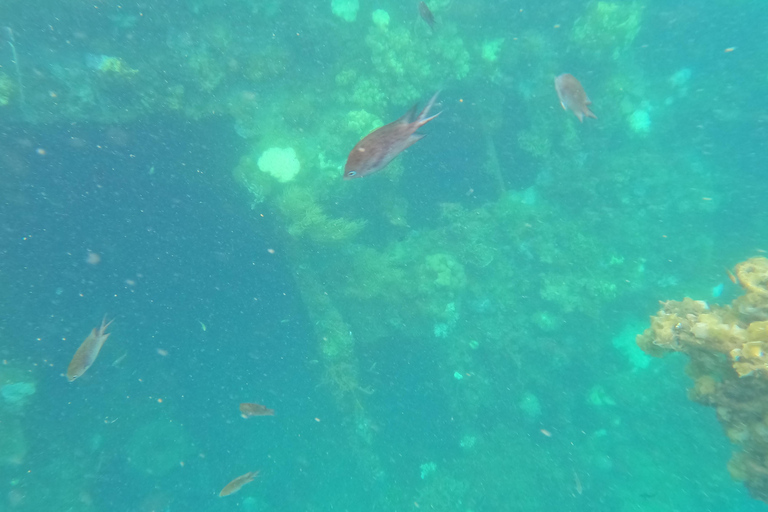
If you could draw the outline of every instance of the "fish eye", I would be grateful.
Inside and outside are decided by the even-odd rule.
[[[348,176],[354,176],[358,173],[356,171],[352,171],[348,173]]]

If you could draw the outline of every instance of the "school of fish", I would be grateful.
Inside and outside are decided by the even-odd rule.
[[[111,325],[114,319],[107,322],[105,315],[99,327],[94,328],[78,348],[68,366],[66,376],[68,381],[72,382],[86,373],[96,360],[103,346],[110,334],[105,331]],[[260,471],[252,471],[238,477],[229,482],[219,493],[220,498],[237,492],[245,485],[253,481]],[[240,414],[244,419],[254,416],[274,416],[274,410],[257,403],[246,402],[239,405]],[[120,359],[126,356],[122,355]]]
[[[425,124],[439,116],[441,112],[427,117],[437,98],[439,92],[434,94],[422,111],[415,117],[416,106],[412,107],[406,114],[397,120],[373,131],[356,144],[349,154],[344,169],[343,180],[359,178],[378,172],[384,168],[401,153],[423,137],[417,130]],[[563,109],[572,111],[581,123],[585,117],[598,118],[589,108],[591,102],[579,81],[573,75],[566,73],[555,77],[555,89]]]
[[[399,119],[373,131],[360,140],[349,153],[344,169],[343,180],[359,178],[378,172],[384,168],[401,153],[423,137],[417,130],[424,125],[438,116],[440,112],[428,117],[430,110],[433,106],[440,91],[431,98],[424,109],[415,117],[416,105]],[[572,111],[582,124],[585,117],[598,118],[588,107],[592,103],[581,84],[572,74],[565,73],[554,78],[555,89],[563,109]],[[434,32],[435,19],[426,3],[421,1],[418,6],[420,16]]]
[[[430,99],[424,108],[417,114],[416,104],[400,118],[371,132],[359,141],[350,152],[344,167],[343,180],[349,180],[364,177],[382,170],[401,153],[425,136],[416,131],[442,113],[429,114],[438,97],[439,90]],[[84,375],[94,363],[110,334],[106,332],[114,320],[107,322],[105,315],[99,327],[93,329],[76,351],[67,369],[66,378],[72,382]],[[587,117],[597,119],[596,115],[588,108],[591,102],[579,81],[571,74],[565,73],[554,78],[555,89],[563,109],[572,111],[581,123]],[[235,493],[258,476],[259,471],[251,471],[232,480],[218,493],[221,498]],[[256,403],[245,402],[239,405],[240,414],[245,419],[255,416],[274,416],[274,410]],[[434,31],[436,22],[432,12],[424,1],[419,1],[418,6],[419,17]],[[577,483],[578,492],[581,493],[581,486],[577,476],[574,472]],[[204,331],[206,326],[201,323]]]

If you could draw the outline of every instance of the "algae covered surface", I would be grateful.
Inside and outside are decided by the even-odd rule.
[[[385,0],[98,2],[5,0],[0,7],[0,501],[0,511],[128,512],[321,511],[591,511],[764,510],[768,499],[768,408],[767,218],[765,46],[757,30],[768,17],[762,2],[603,1],[533,2],[427,1],[435,25],[426,24],[420,3]],[[344,182],[346,156],[360,139],[430,98],[440,90],[423,137],[378,173]],[[111,334],[86,374],[69,384],[65,371],[77,348],[107,314]],[[578,78],[597,120],[562,110],[553,80],[566,72]],[[241,402],[274,409],[274,416],[240,417]],[[255,479],[223,498],[218,494],[229,481],[259,471]]]

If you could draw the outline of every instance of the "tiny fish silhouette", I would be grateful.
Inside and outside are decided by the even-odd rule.
[[[220,491],[219,496],[222,497],[232,494],[238,491],[245,485],[249,483],[254,480],[257,475],[258,475],[259,471],[249,472],[236,478],[229,483]]]
[[[566,73],[560,75],[555,78],[555,87],[562,106],[566,110],[571,110],[582,123],[585,116],[597,119],[597,117],[588,107],[591,103],[587,95],[579,81],[571,74]]]
[[[429,26],[433,32],[436,23],[433,15],[431,11],[424,1],[420,1],[418,5],[419,13],[421,17]]]
[[[440,112],[427,118],[430,109],[433,105],[439,93],[439,90],[429,101],[425,108],[414,118],[416,111],[417,105],[413,106],[406,114],[396,121],[375,130],[362,139],[351,151],[346,162],[343,179],[347,180],[362,177],[376,172],[384,168],[397,156],[403,151],[422,138],[423,134],[416,133],[417,129],[438,116]]]
[[[68,381],[71,382],[83,375],[90,367],[96,359],[104,343],[110,335],[106,330],[113,320],[107,323],[105,316],[100,327],[92,329],[91,333],[80,346],[73,357],[68,367],[67,374]]]
[[[266,407],[262,405],[255,403],[240,403],[239,408],[242,417],[246,419],[252,416],[274,416],[274,410]]]

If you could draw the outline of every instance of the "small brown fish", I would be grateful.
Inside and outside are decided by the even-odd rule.
[[[422,138],[423,134],[416,133],[417,129],[438,116],[440,113],[427,117],[430,109],[433,105],[439,93],[439,90],[429,101],[425,108],[414,118],[417,106],[416,104],[406,114],[396,121],[375,130],[359,141],[349,154],[345,167],[343,179],[347,180],[362,177],[376,172],[384,168],[397,156],[403,151]]]
[[[67,374],[68,381],[71,382],[83,375],[95,361],[102,347],[110,334],[105,332],[113,320],[107,323],[105,316],[99,328],[94,328],[90,334],[80,346],[73,357],[68,367]]]
[[[262,405],[254,403],[240,403],[239,409],[243,418],[247,418],[253,416],[274,416],[274,410],[266,407]]]
[[[238,491],[245,485],[253,481],[260,471],[256,471],[254,472],[249,472],[236,478],[230,482],[220,491],[219,496],[222,497],[230,495]]]
[[[588,108],[591,102],[579,81],[571,74],[566,73],[560,75],[555,78],[555,87],[562,106],[566,110],[571,110],[582,123],[585,116],[597,119],[596,115]]]
[[[431,11],[424,1],[420,1],[418,5],[419,14],[424,21],[428,24],[430,28],[434,31],[435,25],[436,23],[433,15]]]

